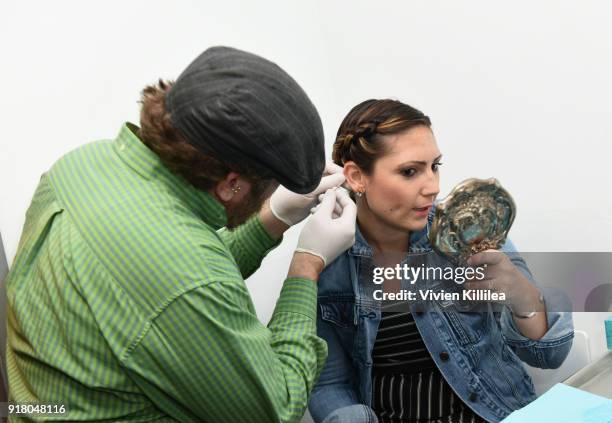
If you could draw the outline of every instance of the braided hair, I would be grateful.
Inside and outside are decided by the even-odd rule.
[[[384,135],[393,135],[419,125],[431,126],[430,118],[420,111],[399,101],[387,99],[379,100],[370,99],[359,104],[349,112],[340,125],[333,148],[332,158],[335,163],[341,166],[348,161],[352,161],[368,175],[371,171],[375,160],[385,153]]]

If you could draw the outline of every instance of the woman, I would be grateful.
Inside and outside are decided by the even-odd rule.
[[[318,335],[327,341],[329,356],[310,400],[310,410],[316,422],[496,422],[535,399],[534,386],[520,361],[541,368],[555,368],[561,365],[571,346],[573,331],[570,313],[546,313],[546,298],[536,287],[527,266],[508,240],[501,249],[504,254],[491,250],[474,255],[469,260],[470,266],[486,268],[486,280],[470,280],[464,287],[506,293],[505,306],[500,306],[501,313],[464,311],[458,304],[435,304],[424,310],[406,309],[394,311],[373,292],[381,286],[372,284],[372,268],[407,263],[413,266],[439,266],[445,261],[430,248],[428,230],[435,208],[434,201],[439,191],[439,170],[441,155],[432,132],[429,118],[416,109],[395,100],[368,100],[353,108],[340,125],[333,151],[334,162],[344,167],[347,183],[355,195],[358,211],[355,245],[326,268],[320,277],[318,288]],[[384,292],[398,292],[406,281],[388,280],[383,285]],[[524,312],[537,309],[536,313]]]

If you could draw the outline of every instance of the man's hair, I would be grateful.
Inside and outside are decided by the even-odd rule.
[[[340,125],[333,148],[332,158],[335,163],[342,166],[348,161],[353,161],[365,174],[370,174],[375,161],[385,153],[386,144],[384,135],[393,135],[420,125],[431,127],[430,119],[420,111],[399,101],[390,99],[376,100],[365,100],[356,106],[349,112]]]
[[[141,93],[140,129],[138,135],[144,144],[160,157],[165,166],[188,181],[197,188],[201,190],[208,190],[212,188],[228,174],[233,171],[238,173],[256,186],[261,184],[268,185],[271,180],[260,177],[255,170],[241,164],[229,163],[220,160],[208,154],[204,154],[191,145],[187,141],[172,124],[170,114],[165,109],[165,97],[172,86],[172,82],[160,79],[157,84],[146,86]]]

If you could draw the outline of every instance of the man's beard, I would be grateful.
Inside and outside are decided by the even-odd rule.
[[[247,198],[244,200],[232,210],[227,213],[227,222],[226,226],[228,229],[232,229],[246,222],[251,217],[260,210],[263,204],[272,193],[276,185],[273,180],[264,180],[252,184],[250,192]]]

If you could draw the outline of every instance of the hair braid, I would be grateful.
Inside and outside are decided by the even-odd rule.
[[[419,125],[432,126],[429,118],[418,110],[398,101],[385,99],[386,100],[367,100],[354,107],[345,118],[340,126],[333,148],[332,158],[335,163],[341,166],[348,161],[353,161],[363,170],[367,173],[371,170],[374,161],[384,153],[385,145],[381,136],[395,134]]]

